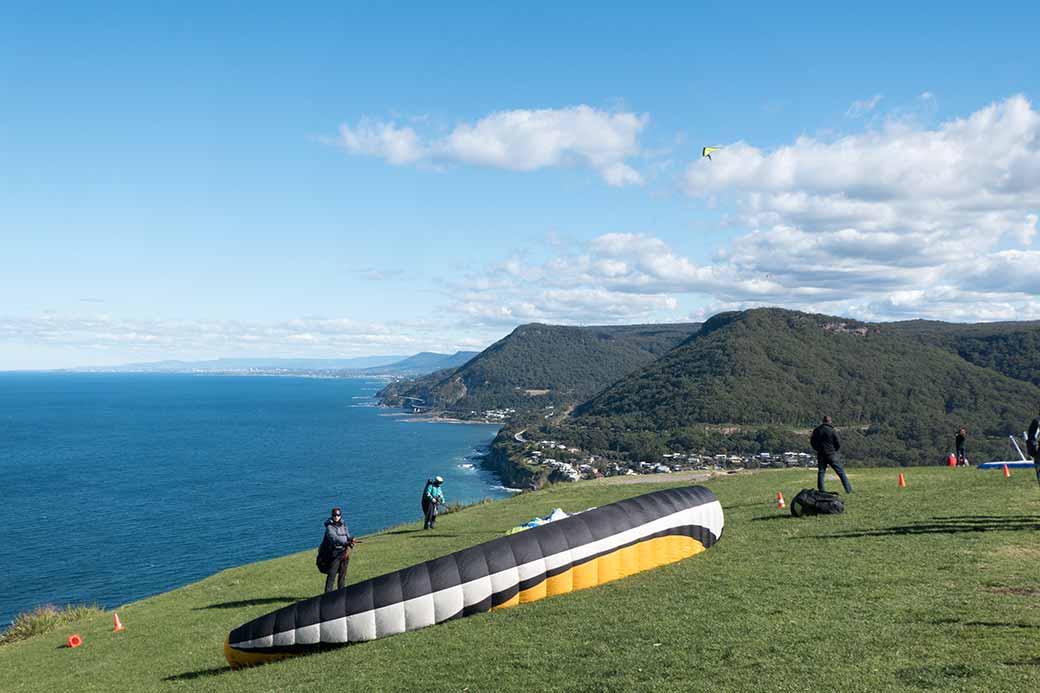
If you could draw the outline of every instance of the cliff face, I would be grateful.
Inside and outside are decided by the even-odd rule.
[[[509,443],[511,439],[507,436],[504,440],[500,435],[491,445],[489,453],[481,461],[481,466],[497,473],[506,487],[534,490],[544,487],[548,481],[547,469],[533,470],[521,463],[513,460],[510,454],[512,447]]]

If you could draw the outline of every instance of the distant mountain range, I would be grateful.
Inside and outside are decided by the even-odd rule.
[[[370,367],[364,369],[365,374],[374,374],[412,376],[425,374],[444,369],[450,369],[461,366],[477,355],[480,352],[468,351],[460,351],[450,355],[431,352],[423,352],[389,364]]]
[[[344,359],[293,358],[227,358],[199,361],[170,360],[108,367],[91,367],[71,369],[78,372],[142,373],[317,373],[328,375],[380,375],[417,376],[439,369],[456,367],[474,356],[478,352],[457,352],[453,354],[441,354],[430,352],[423,352],[410,356],[393,355],[360,357]]]

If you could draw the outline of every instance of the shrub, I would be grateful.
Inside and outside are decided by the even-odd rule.
[[[105,613],[97,604],[80,604],[78,605],[66,605],[60,609],[52,605],[43,605],[32,610],[18,614],[10,626],[0,634],[0,646],[24,640],[50,631],[58,627],[87,618],[101,615]]]

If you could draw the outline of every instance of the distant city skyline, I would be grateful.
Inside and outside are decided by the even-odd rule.
[[[870,320],[929,319],[971,321],[1040,319],[1040,100],[1035,34],[1040,8],[1011,2],[1000,9],[882,2],[856,17],[831,3],[645,4],[635,7],[570,7],[528,2],[464,8],[393,3],[308,6],[305,10],[260,2],[237,8],[190,2],[156,8],[128,2],[0,7],[0,370],[116,365],[134,362],[256,357],[333,358],[483,349],[522,323],[595,324],[700,321],[718,311],[772,305]],[[722,146],[709,160],[700,157],[703,146]]]

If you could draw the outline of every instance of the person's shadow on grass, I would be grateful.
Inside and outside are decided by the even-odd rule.
[[[888,527],[865,530],[841,532],[810,537],[798,537],[798,539],[823,539],[877,537],[915,535],[972,533],[996,531],[1040,531],[1040,517],[1031,515],[1012,515],[1001,517],[989,515],[971,516],[959,515],[953,516],[934,517],[929,520]]]
[[[214,676],[233,671],[229,666],[223,666],[209,669],[187,672],[180,674],[168,676],[163,679],[165,681],[177,681],[192,680]]]
[[[300,601],[307,597],[291,596],[278,596],[280,597],[258,598],[224,602],[211,604],[203,607],[197,607],[192,610],[227,609],[232,609],[262,605],[276,604]]]

